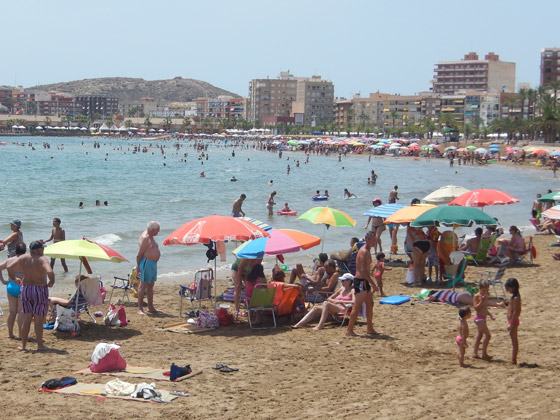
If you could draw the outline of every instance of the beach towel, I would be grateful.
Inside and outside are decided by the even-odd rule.
[[[50,392],[71,395],[92,396],[97,397],[102,396],[108,398],[114,398],[132,401],[141,402],[166,403],[173,401],[177,397],[168,392],[170,391],[158,389],[158,392],[162,394],[159,400],[153,399],[136,398],[131,396],[119,396],[106,394],[105,388],[106,384],[98,383],[77,383],[77,384],[62,388],[49,391]]]
[[[175,323],[166,325],[156,329],[157,331],[161,331],[177,333],[188,334],[205,333],[214,330],[197,326],[196,324],[189,324],[184,321]]]
[[[158,381],[171,381],[170,376],[163,373],[170,370],[166,370],[157,368],[147,367],[139,367],[127,366],[122,370],[99,372],[94,372],[88,367],[72,372],[72,374],[97,375],[114,376],[122,378],[139,378]],[[202,369],[201,371],[192,372],[188,374],[176,378],[175,382],[179,382],[196,376],[202,373]]]

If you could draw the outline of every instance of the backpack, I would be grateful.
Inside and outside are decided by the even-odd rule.
[[[122,327],[128,325],[128,321],[126,315],[125,309],[123,305],[120,305],[118,309],[113,305],[111,304],[108,309],[107,313],[104,319],[105,324],[109,326],[120,326]]]

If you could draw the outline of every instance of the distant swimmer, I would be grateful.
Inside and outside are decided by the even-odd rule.
[[[268,183],[269,186],[273,186],[273,180],[271,179]]]
[[[329,195],[328,190],[325,190],[324,195],[325,197],[329,198]]]
[[[399,186],[395,185],[393,190],[390,191],[389,196],[388,203],[392,204],[397,202],[395,201],[398,200],[399,200],[398,193],[398,187]]]
[[[235,182],[238,181],[236,177],[234,176],[232,176],[230,180],[231,182]]]
[[[345,200],[347,198],[356,198],[357,196],[349,191],[346,187],[344,190],[344,196]]]
[[[316,198],[321,197],[320,191],[318,190],[317,190],[315,195],[312,196],[312,198]]]
[[[84,207],[84,206],[83,202],[80,202],[79,205],[79,209],[83,209]]]
[[[205,178],[205,173],[206,172],[202,171],[199,176],[199,177],[204,178]]]

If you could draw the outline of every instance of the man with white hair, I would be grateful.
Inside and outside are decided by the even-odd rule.
[[[148,223],[146,230],[140,236],[138,241],[139,249],[137,256],[137,272],[140,276],[140,283],[138,293],[138,314],[145,315],[143,308],[143,303],[144,293],[147,297],[148,309],[148,313],[156,313],[161,312],[154,307],[153,302],[153,290],[157,276],[157,263],[160,257],[160,251],[157,243],[154,238],[160,231],[160,226],[158,222],[152,221]]]

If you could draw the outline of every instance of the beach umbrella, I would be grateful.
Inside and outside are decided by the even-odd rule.
[[[347,214],[339,210],[328,207],[315,207],[303,213],[297,220],[307,220],[314,224],[324,224],[325,228],[323,236],[322,249],[323,251],[325,232],[331,226],[355,226],[356,221]]]
[[[87,272],[91,275],[91,270],[88,261],[104,261],[117,263],[129,261],[117,252],[107,246],[101,244],[85,238],[78,240],[66,240],[51,244],[44,249],[43,255],[53,258],[76,259],[80,259],[79,278],[81,277],[82,265],[85,267]],[[79,299],[76,299],[76,306],[75,311],[78,312],[78,303]],[[79,280],[78,288],[81,282]]]
[[[440,224],[449,225],[471,226],[474,223],[481,225],[496,225],[497,223],[495,219],[480,210],[476,208],[459,206],[438,206],[427,211],[411,222],[411,226],[416,227],[439,226]]]
[[[541,215],[550,219],[559,220],[560,220],[560,204],[556,206],[552,207],[543,212]]]
[[[298,144],[298,142],[293,140],[291,140],[287,142],[288,145],[297,146]]]
[[[407,207],[405,205],[396,203],[392,203],[390,204],[383,204],[372,208],[366,211],[364,215],[368,216],[385,218],[390,216],[398,210],[402,208]]]
[[[468,145],[470,146],[466,146],[466,149],[470,150],[474,150],[478,148],[474,145]]]
[[[560,201],[560,191],[555,192],[549,193],[545,195],[538,199],[539,202],[545,202]]]
[[[546,150],[542,149],[538,149],[533,151],[532,150],[531,154],[547,154],[550,153]]]
[[[431,193],[422,199],[427,203],[437,205],[450,203],[454,199],[469,191],[469,190],[463,187],[459,186],[451,185],[447,185],[436,190]]]
[[[478,148],[474,150],[476,152],[474,153],[483,154],[487,154],[488,152],[488,150],[484,148],[480,147],[482,148]]]
[[[520,200],[502,191],[491,189],[477,189],[465,193],[456,198],[448,204],[452,206],[481,207],[492,205],[502,205],[515,203],[520,201]]]
[[[248,216],[244,216],[239,218],[254,224],[266,232],[270,232],[269,231],[274,228],[270,225],[254,218]]]
[[[554,151],[550,153],[549,156],[560,156],[560,152],[556,151]]]
[[[456,151],[457,149],[458,148],[454,146],[450,146],[444,149],[446,151]]]
[[[390,216],[383,222],[386,224],[400,224],[407,223],[411,222],[417,218],[422,214],[435,206],[430,204],[415,204],[415,205],[403,207],[402,209],[398,210]]]
[[[265,255],[277,255],[286,253],[297,252],[303,249],[308,249],[320,244],[321,240],[319,237],[296,230],[288,229],[273,229],[269,232],[270,236],[266,238],[260,238],[245,242],[232,252],[239,258],[259,258]]]
[[[213,249],[215,242],[236,241],[244,241],[269,236],[269,234],[254,224],[241,218],[237,218],[229,216],[212,215],[207,217],[196,219],[186,223],[178,228],[167,237],[163,242],[163,246],[172,245],[187,245],[204,244]],[[216,275],[217,263],[216,258],[214,258],[214,275]],[[214,285],[214,302],[216,302],[216,285]]]

